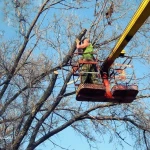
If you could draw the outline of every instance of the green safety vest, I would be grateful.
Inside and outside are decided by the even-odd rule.
[[[93,50],[94,52],[92,44],[90,42],[90,45],[83,50],[83,58],[86,59],[93,59]]]

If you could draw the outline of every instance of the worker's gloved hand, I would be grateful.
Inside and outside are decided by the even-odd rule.
[[[79,44],[80,43],[79,39],[76,39],[76,43]]]

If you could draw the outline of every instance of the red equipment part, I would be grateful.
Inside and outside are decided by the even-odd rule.
[[[112,89],[111,90],[110,84],[110,80],[108,75],[106,72],[102,72],[100,75],[100,68],[99,68],[98,64],[98,60],[94,61],[87,61],[79,60],[78,63],[79,68],[82,64],[93,64],[97,66],[98,66],[97,71],[98,69],[99,73],[97,77],[102,81],[97,84],[85,83],[76,84],[77,87],[78,85],[78,88],[76,92],[76,100],[79,101],[99,102],[104,102],[123,103],[131,103],[135,98],[136,100],[136,96],[138,93],[138,89],[137,85],[129,85],[125,84],[125,85],[120,84],[114,85]],[[78,69],[78,73],[74,73],[74,75],[77,75],[81,77],[83,73],[81,74],[79,70],[81,69]],[[124,70],[118,69],[116,72],[119,70],[119,73],[124,73]],[[124,76],[123,81],[126,79],[125,73]],[[122,76],[121,79],[119,78],[120,81],[122,81]],[[127,66],[129,66],[128,64]],[[117,75],[118,77],[118,74]]]

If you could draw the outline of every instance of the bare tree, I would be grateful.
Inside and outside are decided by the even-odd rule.
[[[149,65],[149,23],[149,19],[138,32],[127,47],[127,51],[134,60],[135,66],[139,64],[148,69],[137,69],[137,79],[139,86],[139,93],[136,100],[130,104],[76,102],[75,95],[74,85],[67,84],[72,78],[71,68],[69,64],[76,49],[75,41],[77,37],[80,41],[86,35],[90,38],[97,52],[101,59],[105,59],[108,55],[125,27],[138,6],[140,2],[135,0],[131,2],[124,0],[113,0],[114,7],[110,25],[108,25],[105,15],[112,2],[108,0],[87,0],[41,0],[37,1],[21,0],[6,0],[0,3],[3,8],[4,18],[4,22],[8,24],[7,29],[4,28],[1,35],[0,48],[0,148],[6,150],[12,149],[13,150],[21,149],[24,147],[28,150],[33,150],[41,144],[68,127],[70,127],[88,140],[89,147],[98,140],[93,132],[104,135],[109,133],[111,142],[118,142],[121,146],[123,142],[130,145],[130,142],[124,134],[125,132],[131,136],[134,144],[132,145],[135,149],[150,150],[150,110],[148,106],[149,92],[150,88],[148,83],[150,78]],[[51,141],[55,145],[59,144]],[[8,29],[12,32],[10,35]]]

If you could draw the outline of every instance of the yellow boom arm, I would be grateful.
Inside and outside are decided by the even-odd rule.
[[[115,60],[120,54],[121,52],[128,43],[132,38],[138,30],[150,15],[150,0],[143,0],[136,12],[127,26],[119,39],[112,51],[102,65],[103,72],[104,71],[108,71],[109,68]]]

